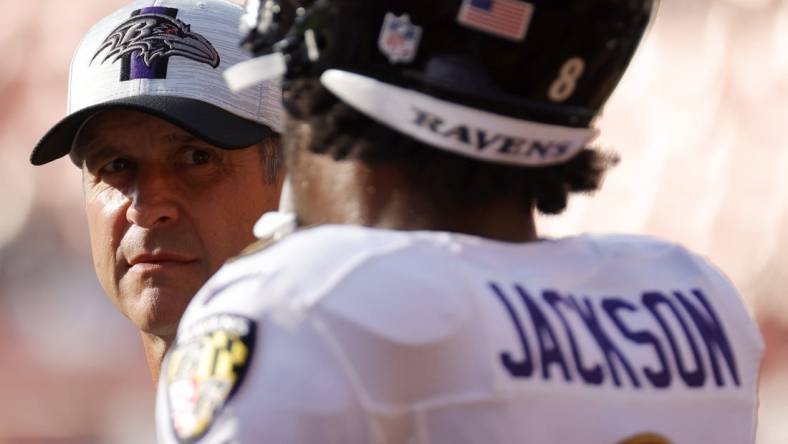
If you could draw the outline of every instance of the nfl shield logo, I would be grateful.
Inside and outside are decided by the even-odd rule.
[[[403,63],[410,63],[415,59],[422,34],[422,28],[413,24],[410,20],[409,16],[405,14],[399,17],[389,12],[385,17],[381,33],[379,39],[379,48],[387,57],[392,64]]]

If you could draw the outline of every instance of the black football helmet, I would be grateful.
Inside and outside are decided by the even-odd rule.
[[[255,0],[248,0],[245,24],[246,37],[244,44],[256,55],[279,54],[285,89],[289,80],[305,76],[319,77],[328,70],[337,70],[369,78],[404,91],[419,93],[445,102],[516,120],[569,129],[588,129],[617,85],[633,57],[654,12],[657,0]],[[346,100],[355,93],[347,91],[339,97]]]
[[[532,0],[525,2],[510,0],[505,3],[524,3],[533,7],[525,37],[520,40],[485,31],[483,23],[477,28],[463,24],[458,18],[463,7],[476,5],[497,7],[494,0],[251,0],[247,4],[245,44],[256,56],[282,50],[287,60],[286,79],[306,75],[317,76],[331,68],[346,70],[471,106],[521,119],[570,126],[587,126],[612,93],[629,64],[655,10],[655,0]],[[400,17],[406,14],[411,22],[423,29],[417,53],[410,62],[392,61],[379,48],[379,39],[385,16],[390,13]],[[309,55],[307,31],[312,31],[320,55],[313,60]]]

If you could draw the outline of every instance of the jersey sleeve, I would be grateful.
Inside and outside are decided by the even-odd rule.
[[[736,335],[746,339],[751,360],[755,369],[752,373],[755,379],[752,384],[757,385],[757,376],[759,372],[760,363],[765,347],[765,343],[751,308],[746,304],[743,297],[730,279],[718,268],[700,255],[691,253],[691,258],[702,272],[707,283],[714,291],[723,296],[718,302],[726,306],[728,312],[737,317],[736,328]]]
[[[321,333],[319,318],[310,317],[297,322],[282,323],[268,310],[249,310],[250,300],[271,296],[260,294],[265,287],[256,279],[241,279],[236,283],[213,291],[210,302],[199,307],[190,307],[189,315],[179,328],[177,343],[168,354],[163,364],[157,395],[157,434],[161,444],[178,443],[222,444],[249,442],[326,443],[372,442],[365,413],[343,366]]]

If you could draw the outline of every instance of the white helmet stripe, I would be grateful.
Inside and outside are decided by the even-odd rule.
[[[381,82],[375,79],[345,71],[332,69],[322,73],[321,82],[326,88],[354,108],[377,121],[429,145],[465,156],[498,163],[526,166],[547,166],[563,162],[573,157],[598,136],[598,129],[564,127],[521,120],[476,109],[441,100],[425,94]]]

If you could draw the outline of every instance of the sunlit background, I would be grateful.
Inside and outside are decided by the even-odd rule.
[[[634,64],[600,121],[602,146],[617,150],[624,158],[597,197],[576,199],[566,215],[540,221],[546,235],[561,235],[582,231],[605,232],[619,231],[652,234],[684,244],[711,259],[733,279],[758,318],[769,346],[762,376],[759,444],[788,444],[788,301],[783,294],[788,285],[788,0],[663,0],[658,18]],[[80,174],[66,159],[34,169],[27,160],[34,143],[65,111],[68,64],[79,39],[94,22],[126,2],[121,0],[1,0],[4,21],[0,28],[0,252],[0,444],[154,443],[153,392],[137,332],[108,302],[94,278],[81,195]]]

